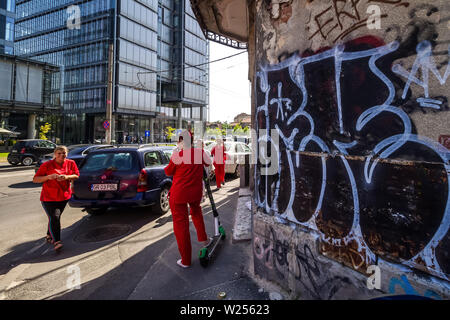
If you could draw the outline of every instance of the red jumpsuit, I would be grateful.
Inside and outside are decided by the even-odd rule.
[[[173,176],[173,182],[170,190],[169,203],[172,212],[174,232],[182,260],[181,263],[187,266],[191,265],[191,258],[192,250],[190,238],[188,204],[189,204],[191,217],[197,232],[197,238],[200,243],[208,239],[206,232],[202,212],[200,204],[203,192],[203,166],[208,166],[212,163],[209,157],[202,149],[192,149],[182,150],[179,152],[175,151],[172,156],[168,166],[164,169],[167,176]]]
[[[227,158],[227,156],[225,152],[225,148],[222,144],[222,147],[217,145],[212,148],[211,153],[211,154],[214,158],[213,163],[214,163],[215,171],[216,182],[217,188],[221,188],[221,183],[224,182],[225,176],[225,162]]]

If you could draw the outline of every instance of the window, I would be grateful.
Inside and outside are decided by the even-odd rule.
[[[5,40],[10,41],[14,41],[14,21],[12,18],[8,17],[6,19],[6,27]]]
[[[6,10],[12,12],[16,11],[15,10],[15,0],[7,0],[7,5]]]
[[[146,153],[144,157],[144,162],[146,167],[149,167],[162,165],[162,163],[160,155],[158,151],[153,151]]]
[[[170,150],[164,150],[164,153],[167,159],[166,158],[166,162],[168,162],[172,156],[174,149]]]
[[[109,169],[121,171],[127,171],[132,169],[136,163],[135,155],[128,153],[110,153],[92,154],[86,158],[86,161],[82,168],[83,172],[92,172],[101,170],[105,170]]]

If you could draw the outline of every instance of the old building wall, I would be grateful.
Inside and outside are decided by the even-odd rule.
[[[435,298],[448,298],[450,294],[449,224],[450,214],[450,111],[448,103],[450,92],[450,1],[392,0],[260,0],[254,2],[254,44],[253,87],[255,129],[259,132],[257,158],[254,173],[254,270],[256,275],[279,284],[295,296],[325,299],[366,298],[392,294],[415,294]]]

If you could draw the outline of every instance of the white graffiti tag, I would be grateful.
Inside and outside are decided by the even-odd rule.
[[[384,102],[369,108],[360,114],[356,120],[355,128],[358,133],[366,128],[369,122],[378,117],[381,113],[390,114],[400,119],[403,126],[403,133],[395,134],[380,141],[366,157],[364,165],[364,179],[367,184],[372,183],[376,168],[380,161],[389,157],[407,143],[424,146],[440,158],[446,171],[450,191],[450,152],[441,145],[425,137],[419,136],[413,133],[411,121],[407,114],[400,108],[393,105],[396,93],[393,82],[376,66],[379,59],[399,49],[399,42],[393,42],[373,49],[346,52],[344,45],[307,57],[293,56],[274,66],[261,67],[257,75],[257,89],[264,95],[264,99],[258,99],[263,103],[256,108],[256,130],[266,130],[266,135],[259,138],[259,142],[271,142],[270,131],[274,127],[281,138],[282,147],[277,147],[279,165],[277,175],[281,175],[281,168],[287,168],[290,176],[290,190],[283,190],[280,178],[275,183],[275,190],[271,204],[268,194],[269,185],[266,178],[265,192],[255,192],[255,200],[258,206],[274,213],[279,218],[288,220],[313,229],[320,233],[323,241],[335,246],[344,246],[354,241],[359,252],[365,252],[366,265],[376,263],[376,257],[363,238],[360,223],[360,203],[357,180],[347,159],[350,150],[358,146],[359,141],[344,141],[332,140],[332,146],[328,146],[326,142],[317,135],[314,117],[306,111],[309,95],[305,81],[305,65],[331,59],[334,63],[334,78],[336,94],[338,128],[341,135],[346,131],[343,114],[343,101],[341,95],[342,67],[344,62],[359,61],[368,61],[368,68],[387,88],[387,96]],[[333,147],[346,171],[350,184],[353,203],[353,220],[351,228],[347,235],[338,238],[322,233],[316,225],[316,219],[322,208],[327,182],[327,157]],[[302,222],[297,220],[292,209],[296,192],[296,184],[294,170],[302,165],[299,154],[312,146],[321,151],[322,177],[320,193],[314,213],[308,221]],[[410,73],[398,65],[394,65],[392,70],[408,79],[404,88],[402,97],[404,100],[409,87],[414,83],[424,88],[424,97],[417,100],[422,107],[439,108],[440,101],[429,98],[428,77],[430,72],[444,85],[450,74],[450,61],[443,77],[438,71],[432,56],[431,45],[428,41],[423,41],[417,47],[417,58]],[[412,265],[420,258],[428,268],[442,277],[447,278],[441,269],[435,255],[435,248],[448,232],[450,215],[450,192],[448,192],[446,205],[440,226],[423,250],[403,264]],[[269,73],[288,69],[290,78],[302,93],[302,97],[298,102],[283,96],[283,83],[277,82],[277,97],[269,100],[271,86],[268,80]],[[297,118],[304,118],[309,125],[309,133],[300,133],[299,127],[293,128],[286,135],[286,127],[292,125]],[[282,193],[290,193],[287,205],[283,212],[279,212],[278,199]],[[270,116],[272,108],[276,108],[276,115],[271,122]],[[255,183],[261,182],[259,174],[255,171]],[[415,76],[421,67],[422,81]],[[283,120],[284,133],[278,125]],[[287,163],[281,163],[282,158],[287,158]],[[264,121],[257,122],[263,114]],[[298,147],[293,146],[296,140]]]

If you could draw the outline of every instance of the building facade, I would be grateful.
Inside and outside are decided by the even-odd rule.
[[[15,0],[0,0],[0,54],[8,54],[12,55],[14,52],[14,28],[15,6]]]
[[[51,132],[46,136],[50,139],[56,142],[61,133],[60,128],[60,124],[61,106],[54,96],[59,94],[60,75],[58,67],[32,60],[20,58],[10,55],[0,54],[0,127],[8,129],[17,133],[12,140],[17,139],[34,138],[38,136],[40,126],[46,123],[50,124],[52,128]],[[3,136],[2,142],[0,146],[4,146],[8,137]]]
[[[102,125],[106,118],[107,102],[111,100],[113,117],[111,122],[112,140],[118,143],[134,141],[141,137],[148,141],[163,141],[165,127],[185,128],[189,125],[193,126],[195,121],[204,121],[208,106],[208,66],[191,67],[208,62],[208,45],[190,10],[190,2],[183,0],[98,0],[85,1],[63,0],[56,3],[50,0],[18,0],[16,4],[15,50],[17,55],[61,66],[64,79],[60,96],[54,96],[63,103],[62,140],[66,143],[95,142],[105,138],[105,130]],[[108,75],[111,79],[112,95],[108,99]]]

